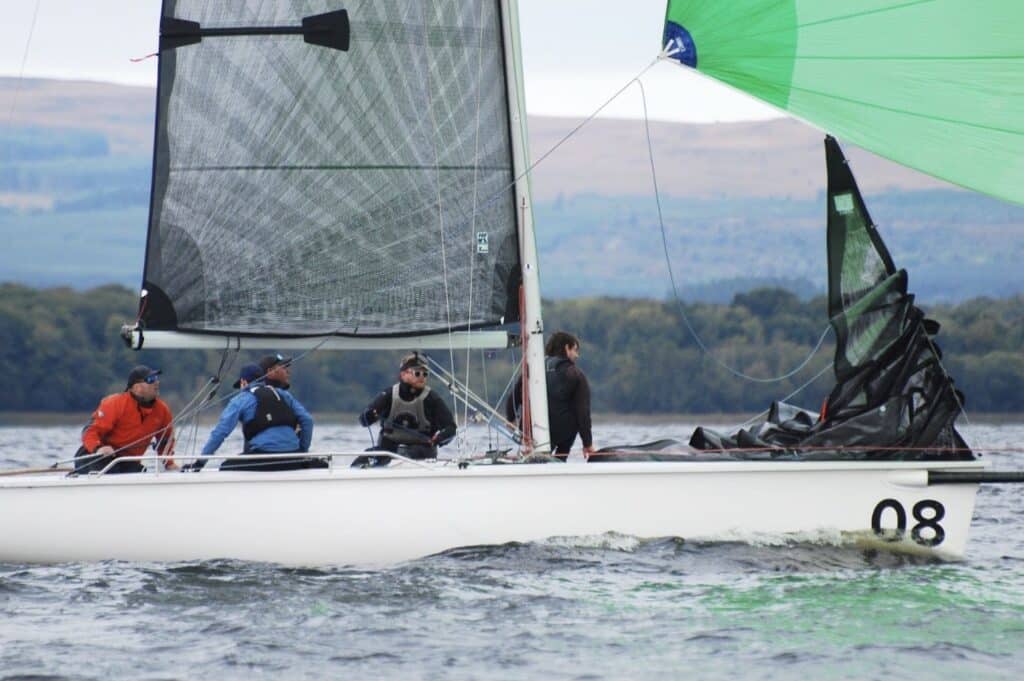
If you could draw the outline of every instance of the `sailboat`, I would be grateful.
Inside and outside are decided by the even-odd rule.
[[[548,434],[539,277],[531,206],[516,0],[390,0],[235,3],[207,0],[163,1],[152,198],[139,319],[124,334],[135,348],[405,350],[522,347],[527,414],[523,426],[524,456],[510,462],[473,458],[449,461],[397,460],[387,467],[351,468],[347,462],[363,452],[316,452],[332,462],[327,470],[166,472],[147,456],[148,474],[0,476],[0,561],[43,562],[105,560],[174,561],[226,558],[300,565],[376,565],[408,560],[458,547],[617,533],[644,538],[673,536],[691,540],[756,540],[770,538],[858,542],[952,559],[964,557],[979,482],[996,479],[954,431],[957,393],[934,361],[919,372],[863,373],[879,352],[924,353],[934,349],[933,328],[919,314],[873,225],[837,145],[829,139],[829,237],[833,323],[848,331],[837,355],[838,390],[831,411],[814,416],[782,405],[754,433],[756,455],[705,432],[692,449],[618,452],[587,462],[546,458]],[[721,2],[669,2],[666,55],[702,67],[704,38],[691,21],[722,17]],[[869,424],[858,441],[821,436],[857,421]],[[872,437],[881,423],[899,437],[891,443]],[[927,422],[908,439],[903,419]],[[878,375],[894,397],[877,402]],[[918,379],[935,389],[921,402]]]

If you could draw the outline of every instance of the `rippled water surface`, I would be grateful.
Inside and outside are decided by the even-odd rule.
[[[986,486],[980,491],[966,562],[947,564],[835,546],[710,544],[613,536],[458,550],[381,570],[281,568],[275,565],[220,561],[178,564],[86,563],[43,566],[0,564],[0,679],[31,678],[108,679],[274,678],[531,679],[970,678],[1017,679],[1024,676],[1024,486]],[[0,428],[0,468],[47,465],[76,446],[77,428]],[[599,445],[687,436],[691,427],[603,424],[595,434]],[[1024,444],[1024,425],[965,427],[967,441],[998,450]],[[316,430],[319,447],[366,446],[366,430],[330,425]],[[996,451],[987,455],[1000,469],[1024,469],[1024,455]]]

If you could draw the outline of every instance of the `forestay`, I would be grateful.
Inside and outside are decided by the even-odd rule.
[[[501,11],[499,0],[330,0],[242,2],[215,0],[164,0],[163,9],[153,195],[145,267],[141,321],[145,330],[285,338],[332,334],[357,337],[425,335],[517,321],[520,272]],[[320,14],[338,22],[317,38],[316,27]]]
[[[1024,53],[1021,49],[1024,32],[1024,2],[1017,0],[766,0],[668,0],[664,44],[676,60],[806,120],[832,134],[905,165],[964,186],[1011,201],[1024,202]]]

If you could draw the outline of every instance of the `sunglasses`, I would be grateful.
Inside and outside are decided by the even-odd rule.
[[[146,377],[142,380],[147,384],[151,384],[159,382],[160,378],[159,374],[152,374]]]
[[[429,371],[425,370],[417,370],[409,369],[410,373],[414,376],[418,378],[425,378],[429,376]]]

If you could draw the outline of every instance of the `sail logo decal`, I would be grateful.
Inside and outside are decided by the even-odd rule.
[[[476,232],[476,249],[478,254],[485,254],[489,253],[489,236],[488,232]]]
[[[945,509],[942,503],[929,499],[917,502],[912,509],[912,518],[918,522],[911,529],[911,537],[917,544],[928,547],[937,546],[945,540],[945,531],[939,522],[945,517]],[[872,529],[876,535],[888,542],[899,542],[905,537],[908,521],[906,509],[898,500],[889,498],[881,501],[875,506],[871,519]],[[896,528],[886,528],[882,527],[883,517],[890,509],[895,516]]]
[[[692,68],[697,68],[698,57],[696,47],[692,37],[688,30],[675,22],[667,21],[665,27],[662,43],[665,47],[662,56],[676,61]]]
[[[853,213],[855,209],[854,199],[852,193],[845,193],[841,194],[838,194],[833,197],[833,204],[836,212],[843,215]]]

